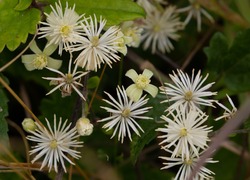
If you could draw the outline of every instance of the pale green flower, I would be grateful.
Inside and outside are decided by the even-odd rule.
[[[117,35],[119,38],[115,40],[115,46],[117,46],[117,50],[125,56],[127,54],[127,50],[126,41],[125,37],[122,31],[118,31]]]
[[[141,39],[141,34],[143,30],[143,29],[135,25],[136,24],[132,21],[125,21],[127,22],[123,22],[120,27],[121,27],[121,31],[123,32],[124,36],[125,44],[130,47],[138,47],[140,43]]]
[[[40,50],[35,41],[31,44],[30,49],[36,54],[31,54],[23,55],[22,58],[22,62],[28,71],[31,71],[36,69],[40,70],[44,68],[45,67],[49,67],[54,69],[58,69],[61,67],[62,63],[62,61],[61,60],[57,60],[50,57],[49,56],[56,50],[57,46],[55,45],[46,46],[44,50],[42,51]]]
[[[126,92],[129,98],[134,101],[137,102],[140,98],[142,96],[143,90],[144,90],[154,97],[156,96],[158,92],[158,88],[150,83],[151,82],[150,78],[154,75],[153,74],[150,70],[146,69],[142,72],[144,73],[138,75],[134,69],[130,69],[125,75],[133,80],[134,84],[130,85],[126,90]]]

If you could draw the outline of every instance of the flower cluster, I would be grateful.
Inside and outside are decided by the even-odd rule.
[[[195,72],[193,69],[191,79],[188,74],[180,70],[177,70],[177,74],[173,71],[173,75],[169,75],[173,83],[165,83],[166,87],[161,87],[161,93],[166,95],[167,99],[162,102],[170,104],[166,110],[168,115],[164,115],[160,118],[164,121],[164,127],[155,130],[163,134],[158,136],[158,138],[163,139],[159,144],[167,153],[172,155],[169,157],[159,157],[167,162],[162,163],[165,165],[162,169],[167,169],[177,165],[182,165],[176,175],[175,179],[188,179],[201,155],[206,149],[210,140],[209,133],[212,133],[212,127],[207,126],[206,122],[208,118],[204,110],[204,106],[213,107],[217,104],[225,110],[225,113],[221,116],[215,119],[216,120],[224,118],[231,118],[236,111],[237,110],[229,96],[228,97],[230,103],[233,108],[231,111],[221,103],[211,98],[211,96],[215,95],[218,93],[207,90],[214,84],[210,83],[204,86],[204,83],[208,76],[208,73],[203,79],[199,70],[195,76]],[[211,179],[214,173],[203,166],[196,174],[195,179]],[[217,162],[210,158],[205,162],[209,163],[213,163]],[[210,99],[206,98],[210,96]]]
[[[47,43],[42,51],[34,41],[29,48],[35,54],[27,54],[22,56],[22,62],[28,71],[44,69],[57,75],[41,78],[50,81],[49,85],[54,86],[46,95],[59,90],[62,97],[69,96],[75,91],[83,102],[86,103],[87,96],[82,89],[86,88],[87,78],[91,71],[97,72],[104,64],[112,68],[112,64],[121,60],[121,56],[126,55],[129,47],[139,47],[141,42],[144,50],[151,49],[151,53],[168,53],[174,50],[173,42],[180,39],[179,31],[184,29],[193,16],[197,19],[197,30],[201,32],[201,15],[205,16],[212,22],[214,21],[211,15],[195,0],[189,0],[190,6],[179,9],[163,0],[136,0],[145,10],[146,18],[124,22],[119,25],[107,26],[107,20],[94,14],[90,16],[80,15],[75,11],[75,6],[69,7],[68,2],[64,8],[60,1],[51,6],[51,13],[45,13],[46,21],[40,23],[38,38],[46,38]],[[164,161],[162,169],[168,169],[174,166],[180,166],[174,179],[188,179],[203,152],[208,148],[212,127],[207,124],[209,117],[205,110],[220,107],[225,112],[214,120],[229,119],[238,111],[231,98],[226,94],[232,110],[213,98],[217,93],[210,90],[215,82],[205,84],[209,74],[202,76],[200,71],[193,70],[191,75],[178,69],[169,75],[171,82],[167,82],[159,88],[150,83],[154,73],[145,68],[140,75],[134,69],[130,69],[124,75],[133,81],[126,89],[123,85],[116,87],[116,97],[105,91],[105,95],[109,98],[102,100],[108,105],[99,107],[111,115],[100,119],[96,122],[105,123],[101,127],[112,132],[111,140],[115,135],[122,144],[127,136],[131,142],[133,133],[139,137],[144,131],[137,120],[143,120],[148,121],[154,119],[147,114],[152,107],[147,105],[149,100],[147,93],[154,98],[158,95],[158,88],[165,98],[159,105],[166,107],[164,114],[159,119],[163,120],[164,126],[156,129],[161,147],[168,156],[159,156]],[[78,119],[75,126],[62,122],[62,118],[57,122],[55,114],[53,127],[46,118],[47,128],[27,117],[22,124],[24,130],[28,133],[27,139],[38,145],[33,146],[30,155],[36,155],[31,162],[34,163],[43,157],[40,170],[47,166],[50,172],[53,168],[58,173],[59,163],[65,172],[67,171],[65,160],[74,165],[72,158],[80,159],[80,152],[75,149],[83,146],[77,137],[91,135],[93,131],[93,124],[84,114]],[[211,179],[215,173],[203,166],[196,174],[195,179]],[[52,58],[54,51],[61,57],[66,53],[70,56],[67,62]],[[186,19],[182,23],[179,17],[179,13],[188,12]],[[68,63],[65,72],[59,70],[64,63]],[[217,163],[209,157],[205,162],[210,163]]]
[[[46,22],[42,22],[38,32],[39,38],[46,38],[48,42],[43,52],[40,50],[34,42],[30,48],[36,55],[22,55],[22,61],[27,69],[28,70],[41,69],[46,68],[50,71],[57,73],[60,77],[44,77],[44,79],[49,80],[51,85],[57,85],[47,95],[58,89],[61,91],[63,97],[70,95],[74,89],[80,97],[84,100],[86,100],[78,88],[83,86],[81,78],[88,73],[84,71],[97,71],[101,66],[101,64],[106,64],[112,67],[112,63],[120,60],[119,52],[126,55],[127,51],[127,46],[138,46],[140,39],[140,34],[141,30],[132,26],[132,24],[123,24],[120,28],[117,26],[106,27],[106,20],[101,17],[103,16],[98,17],[95,15],[87,17],[83,14],[79,16],[75,11],[75,6],[69,7],[67,2],[64,9],[62,5],[60,1],[55,3],[55,7],[50,6],[52,11],[49,14],[45,13],[46,18]],[[69,52],[70,56],[70,59],[68,63],[68,72],[65,73],[58,70],[62,64],[62,60],[56,60],[50,57],[49,56],[58,48],[58,54],[62,55],[63,51]],[[73,61],[73,52],[78,52],[79,55]],[[71,66],[75,65],[74,69],[72,73]],[[78,70],[78,68],[82,68],[84,70]]]

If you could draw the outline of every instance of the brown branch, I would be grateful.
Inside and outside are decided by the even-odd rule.
[[[41,127],[45,127],[44,126],[40,121],[30,109],[23,101],[11,88],[0,76],[0,82],[8,91],[19,103],[32,117]]]
[[[197,52],[201,49],[203,45],[206,41],[211,35],[214,29],[215,28],[211,27],[202,38],[192,50],[187,57],[184,62],[181,68],[182,71],[186,70],[185,69],[193,58]]]
[[[200,159],[194,169],[190,177],[189,176],[189,180],[192,180],[193,178],[199,170],[206,162],[206,160],[210,157],[219,149],[222,144],[234,130],[244,122],[250,115],[249,106],[250,108],[250,98],[249,96],[245,102],[236,113],[234,117],[233,117],[229,120],[227,122],[220,130],[216,136],[214,137],[206,151],[201,155]]]

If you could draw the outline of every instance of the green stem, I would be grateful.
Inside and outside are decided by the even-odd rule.
[[[124,62],[123,64],[124,58],[124,57],[122,54],[119,66],[119,74],[118,79],[119,77],[118,81],[118,85],[121,86],[122,84],[123,68],[123,66]]]

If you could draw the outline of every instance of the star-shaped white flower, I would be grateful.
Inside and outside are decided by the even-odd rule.
[[[34,131],[28,131],[33,135],[28,135],[27,138],[29,140],[37,143],[37,145],[32,147],[32,150],[30,151],[30,155],[37,154],[31,162],[33,163],[39,159],[43,157],[43,161],[40,169],[42,169],[46,166],[50,167],[49,168],[49,172],[53,167],[56,172],[58,172],[58,164],[61,164],[66,173],[66,169],[64,161],[65,160],[74,165],[74,164],[67,156],[69,155],[74,158],[78,159],[81,157],[79,152],[74,149],[78,147],[82,147],[82,142],[80,142],[76,139],[80,136],[77,134],[76,127],[70,128],[71,124],[67,125],[67,120],[62,123],[62,119],[61,117],[57,126],[56,115],[54,115],[54,128],[52,128],[48,120],[46,118],[48,129],[42,126],[35,122],[38,128]]]
[[[82,19],[84,15],[79,16],[75,11],[75,7],[74,5],[72,9],[68,7],[68,2],[66,2],[66,6],[64,12],[60,1],[58,3],[54,3],[56,7],[50,6],[52,10],[53,11],[49,14],[45,13],[46,17],[47,17],[46,22],[41,22],[41,24],[45,26],[43,26],[39,28],[39,30],[38,34],[41,35],[40,38],[46,37],[49,41],[49,45],[54,44],[59,45],[59,55],[61,55],[63,50],[63,49],[67,51],[70,50],[70,45],[77,43],[80,38],[84,33],[82,28],[80,24],[83,20]]]
[[[164,167],[161,168],[161,170],[166,169],[168,169],[175,166],[180,166],[180,167],[174,179],[175,180],[187,180],[191,175],[199,159],[195,154],[191,152],[190,154],[191,154],[189,158],[175,157],[166,157],[162,156],[158,157],[160,158],[166,161],[167,162],[163,162]],[[195,176],[193,180],[202,180],[200,179],[208,180],[213,179],[213,175],[215,175],[215,173],[203,166],[202,166]],[[210,158],[206,160],[206,163],[215,163],[219,161],[216,161],[212,160],[212,158]]]
[[[158,92],[158,88],[150,83],[151,82],[150,78],[154,75],[153,74],[150,70],[146,69],[142,72],[144,73],[138,75],[134,69],[130,69],[125,75],[133,80],[134,84],[130,85],[126,90],[126,92],[129,98],[134,101],[136,102],[141,98],[143,91],[144,90],[154,97],[156,96]]]
[[[232,110],[228,109],[227,107],[222,104],[218,102],[216,102],[219,106],[225,110],[225,111],[222,116],[219,117],[215,119],[216,121],[221,119],[225,119],[226,120],[231,119],[234,115],[236,113],[237,109],[234,104],[231,98],[227,95],[226,95],[228,99],[228,100],[230,103],[232,107]]]
[[[120,58],[117,54],[120,49],[118,40],[123,37],[122,32],[119,36],[118,32],[121,30],[116,26],[111,26],[103,33],[106,24],[106,20],[100,17],[99,24],[96,16],[92,17],[88,18],[90,19],[85,19],[81,27],[85,30],[86,36],[80,38],[80,44],[70,47],[74,51],[81,51],[75,62],[77,65],[87,70],[91,70],[97,71],[100,67],[102,63],[107,64],[111,67],[112,63],[120,60]]]
[[[183,25],[180,21],[175,12],[175,7],[173,6],[169,6],[163,11],[165,12],[161,12],[157,9],[154,9],[154,11],[148,12],[145,20],[143,20],[143,25],[141,26],[144,30],[142,34],[141,38],[144,42],[143,46],[144,50],[148,49],[151,45],[152,51],[150,52],[154,53],[158,50],[162,52],[162,53],[169,52],[175,48],[170,40],[178,40],[180,36],[176,32],[182,29],[183,29]]]
[[[199,109],[201,105],[206,106],[210,106],[214,107],[212,103],[216,101],[215,100],[209,99],[204,99],[204,97],[212,96],[217,94],[217,92],[212,92],[207,90],[215,83],[210,83],[204,86],[203,85],[208,76],[208,73],[202,80],[201,71],[199,71],[195,77],[193,69],[191,79],[187,74],[182,71],[177,69],[177,75],[173,70],[173,75],[169,75],[174,84],[169,83],[165,83],[165,85],[167,86],[159,88],[162,90],[161,93],[166,94],[167,100],[162,101],[165,102],[174,102],[167,108],[167,112],[177,108],[181,105],[183,105],[186,110],[192,109],[195,108]]]
[[[201,15],[204,15],[209,21],[213,23],[214,21],[213,17],[203,8],[201,6],[196,0],[189,0],[190,4],[189,6],[182,8],[177,10],[178,13],[187,12],[188,12],[188,14],[184,22],[184,25],[187,25],[191,19],[193,15],[197,20],[197,31],[201,31],[201,24],[202,22]]]
[[[77,71],[77,66],[75,66],[73,72],[71,72],[71,59],[69,62],[68,73],[65,74],[59,71],[52,68],[48,68],[47,66],[47,69],[58,74],[59,74],[60,77],[43,77],[43,79],[49,80],[51,81],[51,85],[57,85],[51,91],[46,94],[47,95],[51,94],[52,93],[58,89],[60,89],[62,96],[63,97],[71,95],[72,91],[75,90],[80,97],[84,100],[85,100],[85,98],[82,93],[78,90],[78,86],[84,87],[83,86],[80,82],[81,78],[87,74],[89,72]]]
[[[148,99],[145,99],[145,96],[140,99],[136,102],[134,102],[128,98],[125,89],[118,86],[116,90],[118,98],[118,101],[113,98],[110,94],[105,92],[107,94],[111,101],[104,99],[105,102],[112,106],[112,108],[108,107],[101,107],[111,114],[111,116],[100,120],[97,122],[104,122],[109,121],[105,124],[104,124],[103,128],[107,128],[107,131],[112,130],[110,129],[115,128],[113,134],[111,138],[113,138],[118,132],[118,141],[122,140],[121,141],[122,144],[124,140],[124,137],[128,136],[131,142],[132,141],[130,129],[132,129],[139,137],[140,135],[138,129],[144,132],[142,128],[140,126],[135,120],[136,119],[152,119],[152,118],[144,116],[143,115],[152,107],[145,107],[143,108],[141,107],[148,103]]]
[[[207,142],[209,141],[208,134],[211,130],[212,127],[207,127],[207,125],[203,125],[206,120],[207,120],[208,116],[207,116],[196,109],[192,109],[187,113],[183,107],[181,107],[176,109],[176,111],[170,113],[172,117],[171,119],[166,116],[160,117],[167,123],[164,128],[159,128],[155,130],[166,134],[157,137],[160,138],[164,138],[160,145],[165,144],[162,148],[167,149],[174,148],[171,158],[180,156],[189,159],[190,157],[191,150],[199,158],[199,148],[204,150],[207,146]]]
[[[25,66],[28,71],[31,71],[36,69],[40,70],[44,68],[45,67],[49,67],[54,69],[58,69],[61,67],[62,61],[51,58],[50,55],[56,50],[57,46],[55,45],[46,46],[43,51],[40,50],[37,45],[35,41],[31,44],[30,49],[36,54],[32,54],[22,55],[22,64],[23,62]]]

